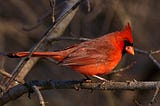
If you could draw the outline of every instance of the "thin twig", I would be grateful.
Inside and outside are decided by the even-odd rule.
[[[148,105],[149,106],[150,106],[154,103],[160,89],[157,87],[153,96],[153,97]]]
[[[52,9],[52,22],[56,21],[55,20],[55,11],[56,1],[54,0],[49,0],[50,4],[50,6]]]
[[[147,54],[147,56],[149,52],[147,51],[146,51],[136,48],[133,49],[138,53],[143,54]]]
[[[0,69],[0,74],[4,76],[2,77],[7,80],[7,78],[11,78],[12,77],[10,73],[6,72],[4,69]],[[0,95],[2,95],[4,90],[6,89],[4,85],[2,84],[4,84],[4,80],[1,80],[0,83]],[[20,80],[15,78],[14,80],[16,84],[17,82],[17,84],[20,83],[25,83]]]
[[[160,64],[150,53],[149,57],[158,67],[160,70]]]
[[[160,50],[152,51],[149,52],[149,51],[142,50],[137,48],[135,48],[135,51],[138,53],[146,55],[153,61],[153,64],[154,62],[159,69],[160,69],[160,64],[152,55],[152,54],[156,54],[160,53]]]
[[[28,31],[34,30],[35,29],[40,26],[45,18],[47,18],[51,13],[52,15],[52,22],[56,21],[55,20],[54,14],[55,16],[54,11],[55,13],[55,4],[56,6],[55,2],[56,4],[55,0],[49,0],[51,8],[53,9],[51,10],[47,10],[49,11],[45,12],[45,15],[44,13],[42,17],[41,15],[39,19],[38,19],[36,24],[29,27],[24,27],[23,30]]]
[[[71,40],[76,41],[74,40],[81,41],[87,41],[91,39],[87,38],[77,38],[71,37],[73,38],[69,37],[57,37],[59,38],[54,38],[50,40],[49,38],[49,42],[51,42],[57,40],[57,41],[62,40]]]
[[[151,54],[156,54],[160,53],[160,50],[155,50],[157,51],[151,51]]]
[[[87,7],[89,9],[87,9],[89,13],[91,10],[91,5],[90,0],[86,0],[87,2]]]
[[[144,106],[140,103],[138,102],[140,101],[134,100],[135,104],[138,106]]]
[[[0,74],[6,77],[11,78],[11,74],[7,72],[3,69],[0,69]]]
[[[0,74],[4,76],[4,77],[11,78],[12,77],[10,73],[6,72],[4,69],[0,69]],[[13,80],[16,81],[18,83],[25,83],[20,81],[21,80],[15,79]],[[0,84],[4,83],[2,82],[2,80]]]
[[[38,18],[36,23],[35,24],[30,26],[24,27],[23,28],[24,31],[31,31],[39,27],[44,21],[44,19],[45,19],[51,14],[51,10],[47,10],[47,12],[44,12],[46,13],[41,16],[39,17],[41,18]]]
[[[32,85],[32,87],[34,91],[38,96],[40,103],[41,106],[45,106],[44,98],[43,97],[38,87],[34,85],[33,87]]]
[[[114,70],[110,73],[108,74],[113,74],[125,71],[129,69],[135,65],[137,63],[135,61],[125,67],[115,70]]]

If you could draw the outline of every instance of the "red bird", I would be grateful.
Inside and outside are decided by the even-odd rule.
[[[130,25],[128,24],[123,30],[111,33],[92,40],[86,41],[81,43],[65,49],[61,51],[49,52],[33,52],[32,56],[35,57],[48,57],[52,58],[56,60],[61,64],[65,66],[68,66],[78,72],[86,76],[92,76],[105,81],[105,79],[101,77],[97,76],[100,75],[107,74],[111,72],[117,65],[120,61],[122,57],[125,53],[130,53],[128,54],[134,55],[133,41],[131,29]],[[24,57],[28,56],[30,52],[17,52],[15,53],[10,53],[9,52],[8,57]]]

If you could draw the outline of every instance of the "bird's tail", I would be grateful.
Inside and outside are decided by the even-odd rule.
[[[11,58],[19,58],[26,57],[31,53],[29,52],[12,52],[14,53],[9,53],[5,56],[7,56]],[[33,57],[47,57],[55,55],[55,52],[34,52],[30,55]]]
[[[59,52],[33,52],[31,55],[31,57],[49,57],[53,58],[57,60],[60,60],[64,58],[64,56]],[[26,57],[31,53],[29,52],[12,52],[10,53],[0,53],[1,56],[7,56],[11,58],[19,58]]]

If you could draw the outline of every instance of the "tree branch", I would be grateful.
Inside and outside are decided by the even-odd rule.
[[[159,88],[157,87],[153,96],[153,97],[148,105],[149,106],[150,106],[154,103],[157,96],[159,92]]]
[[[32,81],[23,85],[21,85],[21,84],[9,89],[8,91],[4,93],[2,97],[0,97],[0,105],[4,105],[5,104],[9,101],[14,100],[23,95],[23,94],[28,92],[28,88],[30,88],[34,85],[38,87],[40,91],[41,90],[58,89],[73,89],[77,90],[78,87],[78,89],[99,90],[157,90],[155,89],[160,88],[160,81],[156,81],[142,82],[138,81],[122,82],[114,82],[112,81],[104,83],[106,84],[98,83],[90,82],[90,83],[79,81],[64,81],[54,80],[44,81],[40,81],[34,80],[36,81]]]
[[[34,89],[34,93],[35,91],[39,99],[40,103],[41,106],[45,106],[44,98],[43,97],[38,87],[34,85],[35,86],[32,86],[33,91]]]
[[[138,53],[146,55],[151,59],[153,63],[155,63],[158,68],[160,69],[160,63],[151,55],[160,53],[160,50],[152,51],[149,52],[147,51],[136,48],[135,47],[135,51]]]

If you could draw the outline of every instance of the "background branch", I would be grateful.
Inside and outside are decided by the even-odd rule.
[[[150,106],[154,103],[157,96],[159,92],[159,88],[157,87],[153,96],[149,104],[147,105]]]
[[[154,64],[156,64],[159,69],[160,69],[160,63],[151,55],[160,53],[160,50],[152,51],[147,51],[136,48],[135,47],[135,51],[138,53],[146,55],[152,60]]]
[[[39,99],[40,103],[41,106],[45,106],[44,98],[43,97],[38,87],[34,85],[33,84],[32,88],[34,91],[34,93],[35,91]]]

